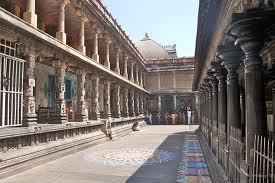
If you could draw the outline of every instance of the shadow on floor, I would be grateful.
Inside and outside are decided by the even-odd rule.
[[[153,156],[147,159],[147,161],[125,182],[130,183],[175,183],[177,176],[177,169],[182,157],[181,158],[182,153],[181,153],[184,146],[184,140],[186,132],[181,132],[179,133],[175,133],[167,137],[155,151]]]

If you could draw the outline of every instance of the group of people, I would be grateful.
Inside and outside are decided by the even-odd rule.
[[[179,112],[175,112],[175,111],[169,114],[168,112],[165,112],[162,119],[163,119],[164,124],[166,125],[170,124],[174,125],[179,124],[177,125],[188,124],[192,124],[192,119],[193,115],[192,112],[191,107],[189,104],[186,108],[184,105],[181,105],[180,110]],[[147,120],[149,124],[153,124],[152,119],[152,115],[153,114],[149,113],[147,115]],[[161,119],[161,114],[159,113],[158,112],[157,117],[158,124],[160,124],[162,120]]]

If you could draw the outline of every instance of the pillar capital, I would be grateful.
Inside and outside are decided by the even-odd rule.
[[[66,5],[70,4],[70,0],[60,0],[59,2],[61,7],[64,8],[65,8]]]
[[[228,71],[229,70],[237,70],[240,64],[241,58],[243,55],[243,53],[240,47],[239,46],[235,46],[234,43],[230,42],[232,43],[227,43],[224,45],[219,45],[218,48],[218,52],[221,59],[222,57],[223,62],[222,63]]]
[[[106,34],[104,34],[103,38],[104,36],[104,42],[107,44],[111,44],[112,42],[112,40],[110,36]]]

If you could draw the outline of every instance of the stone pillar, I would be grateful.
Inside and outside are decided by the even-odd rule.
[[[108,119],[111,118],[110,102],[110,81],[105,79],[104,79],[103,83],[104,87],[104,102],[103,100],[104,106],[104,119]]]
[[[161,103],[161,97],[159,94],[158,99],[158,124],[162,123],[161,122],[161,115],[160,117],[161,113],[160,115],[161,111],[161,106],[162,108]]]
[[[230,130],[231,126],[236,127],[234,128],[239,128],[241,127],[240,118],[240,98],[239,93],[240,95],[239,86],[238,75],[237,71],[239,67],[242,54],[242,53],[241,49],[231,43],[228,43],[224,46],[219,46],[219,48],[220,54],[223,59],[223,63],[228,72],[227,77],[227,145],[229,145]]]
[[[99,103],[99,76],[97,75],[93,75],[92,78],[92,92],[91,101],[90,118],[93,120],[98,120],[100,118]]]
[[[129,107],[129,114],[132,118],[135,114],[134,113],[134,91],[132,88],[129,92],[129,101],[130,99],[129,104],[130,104]]]
[[[71,2],[68,0],[60,0],[59,13],[58,31],[57,33],[56,31],[56,38],[62,42],[62,43],[66,44],[66,40],[65,25],[65,6],[69,3]]]
[[[24,11],[23,18],[23,19],[34,27],[37,28],[37,16],[35,12],[35,0],[27,0],[27,8],[25,13]]]
[[[115,72],[120,75],[120,52],[121,52],[120,48],[116,47],[115,50],[116,57],[115,64]]]
[[[124,74],[123,74],[125,78],[129,79],[128,78],[128,57],[125,53],[124,55]]]
[[[144,102],[143,99],[144,101],[143,97],[144,98],[142,93],[140,93],[139,98],[140,110],[140,114],[144,115]]]
[[[27,54],[27,57],[24,72],[24,76],[23,91],[24,89],[23,96],[23,121],[22,125],[25,126],[36,126],[37,124],[37,115],[35,112],[35,97],[33,94],[33,90],[35,86],[34,67],[35,69],[36,54],[34,50],[29,50]]]
[[[115,84],[114,87],[114,96],[113,94],[114,100],[114,108],[113,112],[114,112],[113,116],[116,118],[120,118],[121,117],[120,104],[120,86],[119,84]]]
[[[79,38],[79,42],[78,51],[84,54],[85,56],[86,54],[85,39],[85,23],[89,20],[85,17],[86,16],[81,14],[79,15],[80,21],[80,27]]]
[[[123,92],[123,106],[124,104],[123,109],[123,117],[129,117],[128,101],[128,88],[126,87],[124,87]]]
[[[140,109],[139,106],[140,108],[139,103],[139,92],[135,92],[135,115],[138,116],[139,116],[140,112]]]
[[[84,84],[85,84],[86,71],[83,69],[78,69],[76,75],[77,73],[77,87],[78,85],[77,92],[77,112],[76,117],[77,121],[83,122],[88,120],[87,112],[86,112],[85,97],[85,88]]]
[[[141,69],[140,74],[140,86],[143,87],[144,86],[143,83],[143,71]]]
[[[267,20],[274,20],[274,17],[271,17],[271,15],[267,15],[267,17],[260,17],[263,15],[254,15],[252,11],[245,20],[241,19],[237,21],[232,25],[228,31],[236,37],[236,41],[241,47],[245,54],[244,64],[245,68],[244,80],[245,86],[245,96],[246,118],[246,163],[252,166],[252,160],[250,154],[250,150],[253,148],[255,135],[258,134],[264,135],[267,130],[265,98],[264,85],[264,77],[263,70],[262,61],[259,54],[264,44],[265,36],[265,29],[267,25]]]
[[[105,57],[104,66],[108,68],[109,70],[110,68],[110,50],[111,38],[109,36],[105,36],[104,40],[105,42]]]
[[[135,81],[138,86],[139,84],[139,69],[137,65],[136,70],[136,80]]]
[[[100,32],[100,31],[97,27],[93,26],[94,34],[93,44],[93,48],[92,59],[93,59],[98,63],[99,63],[99,59],[98,46],[98,36]]]
[[[208,91],[207,94],[208,94],[207,99],[208,97],[207,109],[208,107],[207,115],[208,131],[208,140],[209,146],[212,146],[212,124],[213,126],[212,117],[212,87],[209,81],[209,78],[207,81],[207,85],[206,87]]]
[[[134,64],[133,59],[131,62],[131,66],[130,75],[131,73],[130,77],[130,81],[134,82]]]
[[[273,124],[272,128],[273,126],[271,133],[272,138],[274,139],[275,135],[274,129],[275,123],[275,81],[273,81],[272,88],[272,110],[273,120]]]
[[[224,124],[226,129],[227,119],[227,95],[226,78],[227,72],[225,68],[221,65],[222,60],[220,58],[217,62],[216,60],[217,65],[216,66],[216,71],[215,75],[217,78],[219,82],[218,83],[218,123]],[[226,131],[225,132],[226,134]]]
[[[174,106],[173,110],[176,111],[177,104],[176,103],[176,95],[173,95],[173,100]]]
[[[54,123],[62,124],[67,122],[68,120],[66,110],[65,95],[64,97],[65,91],[65,85],[64,81],[66,65],[64,61],[57,61],[55,66],[56,84],[56,113],[54,117]]]
[[[210,83],[212,87],[212,125],[217,128],[218,128],[218,121],[217,123],[218,119],[218,81],[216,77],[214,72],[213,73],[212,71],[211,76],[209,76],[210,80]]]

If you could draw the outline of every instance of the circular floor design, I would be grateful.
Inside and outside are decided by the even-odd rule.
[[[116,166],[145,166],[156,165],[166,163],[171,160],[174,160],[176,156],[174,152],[166,151],[168,150],[158,149],[159,150],[151,149],[117,149],[119,150],[113,149],[115,150],[103,150],[91,152],[87,153],[84,157],[84,159],[89,161],[89,162],[107,165]]]

